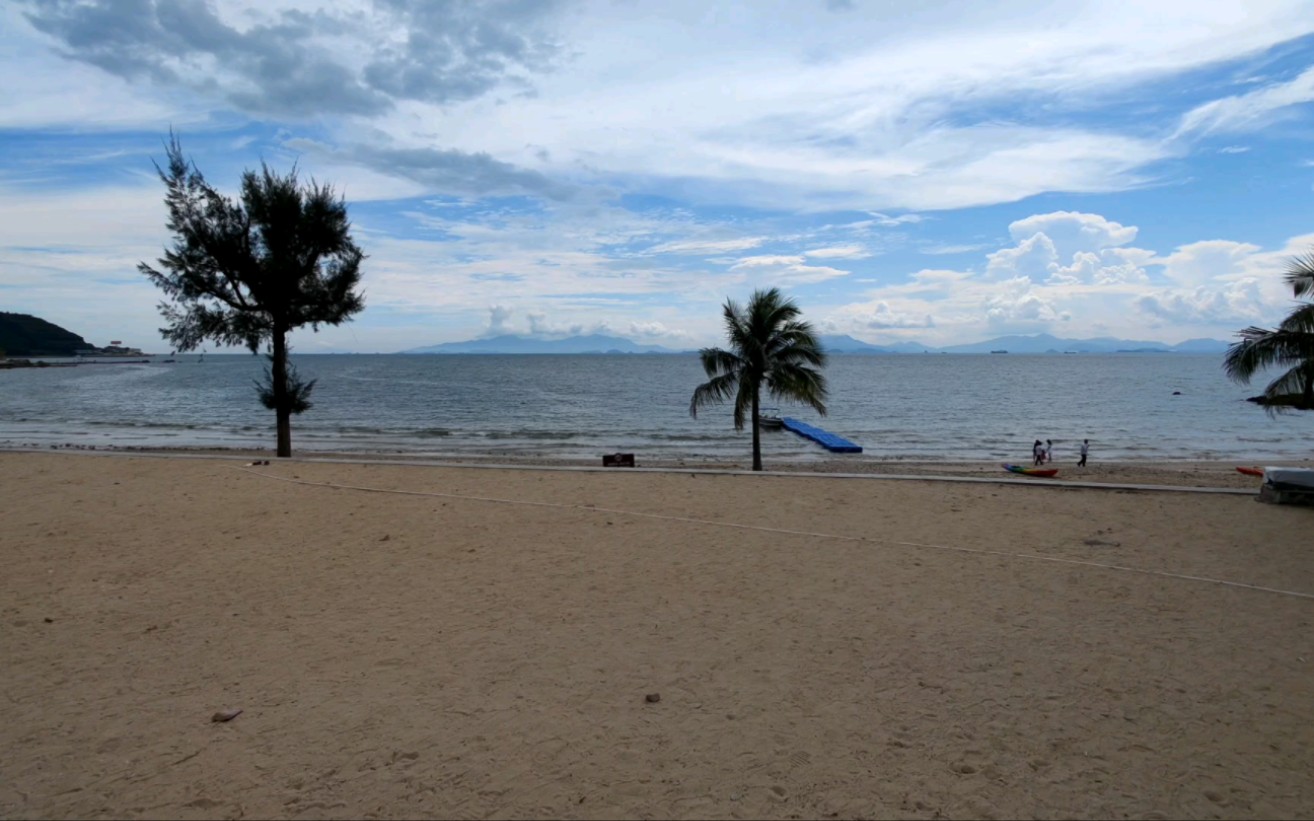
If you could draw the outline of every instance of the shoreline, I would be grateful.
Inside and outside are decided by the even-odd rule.
[[[942,477],[1017,480],[1040,484],[1074,482],[1169,485],[1189,487],[1252,488],[1258,492],[1260,479],[1237,472],[1239,462],[1217,460],[1126,459],[1106,462],[1092,461],[1083,469],[1060,461],[1048,464],[1060,470],[1054,479],[1021,477],[1005,472],[997,460],[869,459],[835,455],[804,461],[764,461],[764,474],[787,474],[877,475],[913,478]],[[603,468],[601,455],[595,459],[554,459],[496,454],[441,455],[382,452],[293,451],[292,462],[390,463],[422,466],[593,469],[622,473],[630,468]],[[60,446],[0,449],[0,453],[94,453],[103,455],[216,457],[228,459],[274,459],[272,449],[232,447],[189,447],[86,446],[69,444]],[[635,468],[670,471],[750,472],[752,460],[718,459],[645,459],[636,453]],[[1314,466],[1314,459],[1268,461],[1253,466],[1306,468]]]

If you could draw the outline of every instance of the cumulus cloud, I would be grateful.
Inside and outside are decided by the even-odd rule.
[[[668,342],[687,343],[693,339],[693,335],[686,329],[672,327],[664,323],[655,321],[635,321],[628,324],[627,335],[643,340],[650,340],[654,339]]]
[[[1058,262],[1058,252],[1052,240],[1043,233],[1037,233],[1020,241],[1016,246],[995,251],[988,255],[987,274],[995,278],[1008,278],[1019,276],[1038,281],[1046,279]]]
[[[507,324],[512,314],[511,309],[503,305],[494,305],[489,307],[489,320],[486,335],[491,336],[506,334],[511,332]]]
[[[1096,214],[1065,211],[1059,211],[1036,215],[1015,221],[1009,225],[1009,234],[1016,242],[1042,233],[1052,242],[1058,255],[1067,258],[1080,251],[1096,251],[1124,245],[1134,240],[1138,231],[1137,227],[1125,226]]]
[[[1125,246],[1136,238],[1138,228],[1120,224],[1095,214],[1062,211],[1031,216],[1011,223],[1008,231],[1017,244],[987,254],[987,277],[1002,280],[1021,276],[1035,282],[1049,282],[1059,284],[1092,283],[1120,283],[1146,281],[1147,275],[1143,266],[1154,257],[1153,253]]]
[[[988,297],[984,303],[984,311],[988,326],[998,333],[1031,333],[1049,330],[1054,322],[1069,319],[1071,315],[1057,309],[1051,301],[1031,287],[1029,280],[1015,280]]]
[[[1246,265],[1260,248],[1252,244],[1223,240],[1208,240],[1181,246],[1171,254],[1158,260],[1163,267],[1164,275],[1178,286],[1192,287],[1205,282],[1221,280],[1247,273]]]
[[[876,330],[930,328],[936,325],[930,313],[919,314],[909,313],[896,310],[886,301],[878,301],[864,310],[858,312],[855,317],[865,328]]]
[[[1256,323],[1263,321],[1265,303],[1259,284],[1252,280],[1227,284],[1221,288],[1198,287],[1190,290],[1170,291],[1142,296],[1135,302],[1139,309],[1157,318],[1180,324],[1219,323],[1235,324]]]

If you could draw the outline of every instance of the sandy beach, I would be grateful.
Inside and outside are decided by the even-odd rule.
[[[1064,465],[1061,482],[1007,478],[997,465],[895,465],[901,473],[1006,481],[955,482],[846,476],[845,461],[745,476],[690,469],[568,471],[294,459],[252,466],[228,453],[174,458],[75,452],[0,452],[4,722],[0,722],[0,816],[7,818],[1178,818],[1314,817],[1314,508],[1256,503],[1257,481],[1221,464],[1093,464],[1080,480]],[[1216,493],[1073,486],[1078,481],[1224,489]],[[894,469],[865,462],[873,476]]]

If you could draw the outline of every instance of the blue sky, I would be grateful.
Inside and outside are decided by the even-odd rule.
[[[231,193],[242,170],[264,162],[333,184],[345,197],[365,262],[366,309],[350,324],[293,337],[297,351],[384,352],[505,332],[555,337],[596,331],[681,349],[721,343],[720,304],[765,287],[781,287],[820,331],[881,343],[957,344],[1018,332],[1180,341],[1276,323],[1293,305],[1281,276],[1286,259],[1314,245],[1314,19],[1307,2],[988,3],[791,0],[740,3],[512,0],[482,3],[147,0],[21,0],[0,5],[0,66],[7,80],[0,116],[0,309],[37,314],[104,346],[112,340],[160,351],[158,293],[135,269],[168,244],[161,185],[152,170],[172,127],[210,182]]]

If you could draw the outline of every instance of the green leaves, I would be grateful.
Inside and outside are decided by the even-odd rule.
[[[263,406],[271,410],[278,410],[280,392],[285,398],[286,406],[291,414],[301,414],[313,407],[310,397],[317,380],[303,381],[293,365],[289,362],[286,368],[282,392],[275,390],[275,377],[273,373],[272,364],[265,369],[263,382],[255,382],[258,397]],[[273,356],[269,355],[268,359],[273,363]]]

